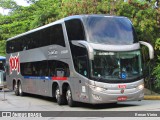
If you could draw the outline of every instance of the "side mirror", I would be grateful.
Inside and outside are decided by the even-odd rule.
[[[148,43],[143,41],[139,41],[139,43],[146,46],[147,48],[148,46],[149,51],[149,55],[150,59],[153,59],[154,57],[154,50],[151,44]]]

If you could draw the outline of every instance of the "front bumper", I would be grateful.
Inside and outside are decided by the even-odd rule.
[[[91,89],[89,90],[91,90],[90,99],[90,103],[93,104],[111,103],[119,102],[128,101],[138,101],[143,100],[144,96],[144,89],[139,90],[135,89],[131,90],[133,89],[127,89],[129,90],[125,89],[123,94],[122,92],[121,94],[121,90],[107,90],[102,92],[98,92]]]

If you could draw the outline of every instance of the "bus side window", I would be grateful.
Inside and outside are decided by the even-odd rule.
[[[61,61],[51,60],[52,61],[48,61],[49,73],[50,76],[54,76],[65,77],[69,77],[70,73],[69,69],[69,65],[68,64]]]
[[[76,58],[79,60],[77,62],[78,66],[77,64],[78,68],[78,72],[82,75],[87,77],[87,61],[86,56],[81,56]]]
[[[60,24],[59,24],[52,26],[50,29],[50,45],[59,45],[65,47],[64,35],[63,32],[62,25]]]
[[[56,65],[54,60],[49,60],[48,63],[49,75],[49,76],[53,76],[51,77],[55,76],[55,65]]]

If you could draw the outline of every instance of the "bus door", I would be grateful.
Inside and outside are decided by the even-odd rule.
[[[88,82],[88,74],[89,76],[88,70],[89,72],[88,67],[87,56],[78,56],[76,62],[76,64],[75,62],[77,68],[75,68],[76,70],[79,74],[76,80],[78,82],[78,86],[77,86],[79,90],[79,97],[80,101],[85,102],[89,101],[88,92],[88,86],[87,88]]]

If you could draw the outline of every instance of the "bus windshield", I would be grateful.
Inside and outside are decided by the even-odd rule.
[[[135,32],[133,27],[129,19],[124,17],[97,17],[89,16],[91,17],[87,17],[85,21],[86,26],[89,39],[90,42],[95,43],[115,45],[121,45],[121,44],[125,45],[129,45],[134,43],[138,41],[137,40]]]
[[[142,71],[141,58],[141,54],[139,50],[138,51],[124,52],[113,52],[97,51],[98,50],[94,51],[94,61],[93,59],[91,63],[92,69],[91,76],[98,79],[103,78],[101,79],[110,80],[128,80],[135,79],[142,76]]]

